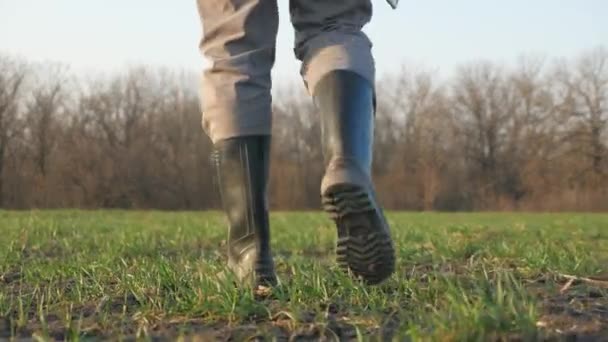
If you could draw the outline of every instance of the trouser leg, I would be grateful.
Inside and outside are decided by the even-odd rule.
[[[278,13],[276,0],[198,0],[198,6],[203,28],[203,37],[200,44],[201,51],[211,63],[203,75],[201,94],[203,115],[203,127],[213,142],[238,136],[253,135],[269,135],[271,131],[271,71],[275,58],[275,45],[278,26]]]
[[[302,63],[301,73],[310,94],[313,94],[318,81],[330,72],[337,70],[347,70],[358,74],[374,85],[375,73],[374,61],[371,51],[372,44],[366,35],[362,32],[362,28],[372,19],[372,7],[371,0],[349,0],[337,1],[315,0],[290,0],[291,19],[295,30],[295,55]]]

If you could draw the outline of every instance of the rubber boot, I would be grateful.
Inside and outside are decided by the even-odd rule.
[[[394,248],[389,227],[377,200],[371,178],[374,112],[374,88],[368,81],[357,74],[347,71],[334,71],[324,77],[315,87],[313,95],[314,101],[321,115],[322,143],[326,169],[321,186],[321,196],[324,209],[334,221],[338,230],[337,260],[340,267],[369,284],[378,284],[387,278],[394,272],[395,264]]]
[[[276,284],[276,277],[271,252],[269,222],[267,199],[267,187],[269,168],[270,136],[247,136],[228,139],[216,143],[212,159],[216,168],[218,185],[223,207],[229,221],[229,230],[227,246],[228,250],[228,267],[241,282],[255,286],[259,285],[272,286]]]

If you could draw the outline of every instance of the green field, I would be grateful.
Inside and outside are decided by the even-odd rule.
[[[335,232],[329,220],[319,213],[278,213],[271,215],[272,239],[281,285],[263,298],[228,281],[218,281],[214,274],[222,270],[225,233],[223,217],[218,213],[165,213],[161,212],[77,211],[5,212],[0,212],[0,338],[37,336],[44,339],[110,338],[173,339],[182,336],[198,340],[260,337],[269,340],[316,340],[323,337],[330,339],[395,340],[521,340],[588,338],[592,340],[608,337],[608,282],[602,280],[608,272],[608,214],[483,214],[389,213],[398,253],[397,273],[378,288],[366,286],[338,271],[334,263]],[[591,278],[568,283],[567,275]]]

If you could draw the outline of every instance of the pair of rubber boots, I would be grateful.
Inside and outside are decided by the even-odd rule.
[[[338,234],[337,259],[340,268],[370,284],[380,283],[393,273],[395,265],[394,249],[388,224],[376,198],[371,179],[374,109],[374,89],[370,83],[358,75],[347,71],[336,71],[327,75],[318,84],[313,94],[314,101],[321,114],[322,140],[326,171],[322,181],[321,192],[323,207],[335,222]],[[277,282],[271,251],[267,193],[269,166],[270,136],[245,136],[216,142],[213,158],[216,168],[221,200],[229,222],[228,255],[228,267],[242,283],[271,286]]]

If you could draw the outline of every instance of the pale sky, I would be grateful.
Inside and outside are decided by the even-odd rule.
[[[608,46],[608,0],[457,0],[402,0],[399,8],[394,12],[383,0],[375,0],[375,17],[366,30],[373,41],[379,76],[400,68],[403,63],[419,65],[438,70],[442,74],[451,72],[456,65],[472,60],[489,59],[500,62],[512,62],[521,54],[545,55],[549,57],[572,57],[585,50],[601,45]],[[34,61],[54,61],[68,63],[78,73],[114,71],[131,64],[141,64],[198,70],[203,67],[203,60],[198,50],[198,42],[201,30],[194,0],[0,0],[0,52],[22,56]],[[299,63],[295,61],[292,50],[293,34],[289,21],[287,0],[279,0],[281,20],[278,42],[277,62],[274,75],[279,82],[299,81]]]

